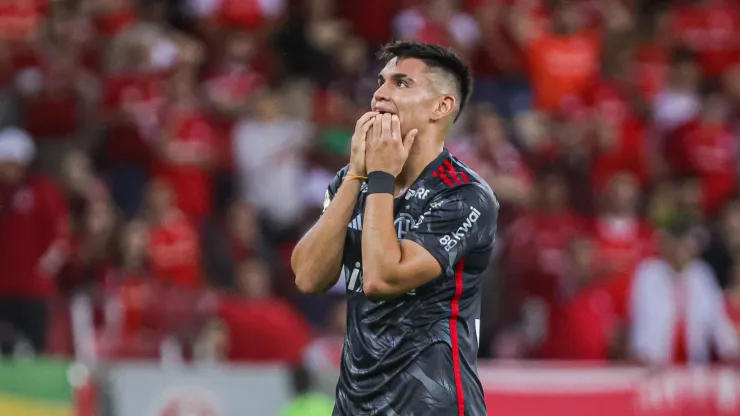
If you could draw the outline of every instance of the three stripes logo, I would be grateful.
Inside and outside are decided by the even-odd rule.
[[[362,216],[363,215],[359,214],[348,224],[348,228],[360,231],[362,230]]]
[[[440,166],[437,171],[435,171],[431,174],[435,177],[439,177],[448,187],[452,187],[456,185],[461,185],[464,183],[470,183],[469,179],[466,173],[462,171],[455,171],[453,165],[449,160],[445,160],[443,165]]]

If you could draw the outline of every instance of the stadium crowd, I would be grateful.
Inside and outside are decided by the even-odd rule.
[[[737,189],[740,94],[740,2],[733,0],[383,0],[367,1],[312,0],[0,0],[0,321],[0,340],[7,354],[32,350],[64,355],[85,351],[97,357],[198,357],[203,359],[272,360],[319,365],[338,361],[344,328],[343,281],[321,299],[298,295],[288,265],[293,244],[318,216],[327,183],[346,162],[354,122],[368,107],[379,71],[372,50],[392,38],[408,38],[451,46],[473,66],[477,85],[470,109],[456,124],[448,148],[490,182],[501,204],[496,255],[485,286],[480,353],[482,357],[614,360],[637,360],[650,363],[734,361],[738,354],[736,327],[740,328],[740,208]]]

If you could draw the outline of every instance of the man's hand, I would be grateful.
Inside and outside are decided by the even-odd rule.
[[[357,121],[354,133],[351,140],[351,151],[349,169],[348,173],[361,176],[366,176],[366,141],[368,132],[373,125],[374,117],[380,113],[370,111],[366,113]]]
[[[417,128],[409,131],[405,138],[401,135],[400,118],[396,115],[386,114],[375,116],[373,123],[373,130],[368,138],[366,146],[366,164],[368,172],[379,171],[383,171],[396,176],[400,173],[407,158],[411,147],[418,132]]]

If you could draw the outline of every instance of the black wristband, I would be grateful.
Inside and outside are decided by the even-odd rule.
[[[392,174],[382,171],[373,171],[373,172],[368,173],[367,185],[368,183],[367,193],[370,194],[384,193],[393,195],[395,191],[395,178]]]

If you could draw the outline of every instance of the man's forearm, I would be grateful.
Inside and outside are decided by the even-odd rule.
[[[292,254],[291,263],[295,276],[296,285],[302,293],[319,294],[325,292],[337,281],[341,268],[341,261],[349,222],[356,203],[360,187],[360,182],[353,179],[343,182],[326,211],[317,222],[304,236],[296,246]]]
[[[394,227],[393,196],[389,194],[372,194],[367,197],[363,221],[362,244],[363,272],[363,280],[366,292],[377,292],[379,287],[387,284],[392,278],[394,267],[401,262],[401,249],[396,231]]]

